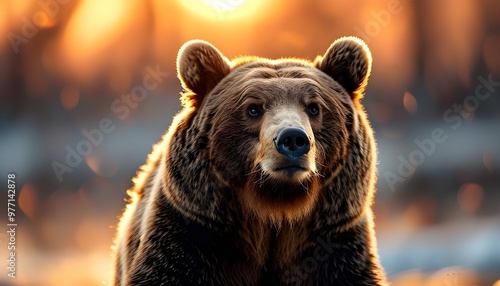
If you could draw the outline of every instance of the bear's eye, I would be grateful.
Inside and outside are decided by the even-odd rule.
[[[307,111],[309,115],[314,116],[318,115],[319,113],[319,108],[317,104],[311,104],[307,107]]]
[[[260,116],[261,112],[261,109],[256,105],[250,105],[248,108],[248,115],[252,117],[256,117]]]

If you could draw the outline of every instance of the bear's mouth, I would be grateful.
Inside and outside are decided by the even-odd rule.
[[[287,218],[290,221],[296,220],[310,212],[315,201],[318,195],[319,187],[319,178],[306,162],[299,162],[281,162],[267,165],[267,170],[260,165],[252,172],[248,175],[244,196],[255,215],[256,214],[266,220],[270,219],[275,222],[280,222]]]
[[[273,167],[270,172],[267,173],[267,176],[263,183],[259,183],[260,194],[269,200],[274,201],[279,201],[283,202],[288,201],[294,201],[307,194],[309,187],[309,183],[308,179],[311,175],[310,169],[299,162],[281,162],[283,163]]]
[[[293,221],[307,214],[311,211],[315,201],[318,196],[319,186],[318,177],[309,173],[307,178],[301,181],[296,181],[297,173],[301,176],[306,173],[306,168],[296,165],[285,165],[272,170],[274,171],[266,174],[262,172],[252,174],[250,179],[246,188],[245,197],[251,209],[255,214],[264,219],[279,223],[285,219]],[[292,176],[285,175],[283,174],[289,172]],[[276,177],[276,172],[280,175]]]
[[[297,157],[290,155],[282,154],[272,149],[268,153],[266,149],[262,154],[262,157],[258,157],[251,169],[256,170],[260,169],[266,175],[274,180],[285,183],[299,184],[307,180],[316,174],[315,153],[315,145],[313,141],[310,152]]]
[[[295,165],[280,166],[273,169],[274,172],[281,172],[290,177],[292,177],[298,173],[299,172],[309,172],[309,169],[305,167],[298,165],[297,165],[293,164]]]
[[[270,165],[267,172],[271,177],[277,180],[281,181],[298,183],[305,180],[312,175],[313,171],[311,170],[310,165],[306,160],[302,159],[295,159],[293,160],[281,160]]]

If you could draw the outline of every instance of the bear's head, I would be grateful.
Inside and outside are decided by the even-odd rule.
[[[322,191],[338,174],[353,143],[350,138],[359,125],[357,112],[363,110],[359,102],[363,95],[371,69],[371,55],[366,45],[359,38],[345,37],[334,42],[323,56],[318,56],[314,62],[297,59],[286,59],[272,60],[255,57],[243,57],[230,61],[208,42],[197,40],[187,42],[180,50],[177,61],[178,75],[184,89],[183,97],[184,112],[179,115],[170,132],[170,175],[173,188],[190,194],[176,194],[184,197],[194,205],[199,197],[196,192],[213,192],[219,183],[232,193],[249,212],[261,218],[276,222],[297,220],[309,214],[318,200]],[[184,170],[186,165],[190,165],[189,170]]]

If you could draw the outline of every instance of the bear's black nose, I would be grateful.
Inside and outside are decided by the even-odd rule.
[[[309,152],[310,148],[310,143],[307,135],[303,129],[295,127],[289,127],[282,129],[274,139],[275,146],[278,152],[286,156],[291,159],[295,159]]]

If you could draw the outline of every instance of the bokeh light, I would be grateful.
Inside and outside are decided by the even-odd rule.
[[[417,112],[418,106],[417,102],[415,98],[411,93],[407,92],[405,92],[403,98],[403,103],[404,107],[409,113],[413,114]]]
[[[458,192],[457,197],[458,202],[462,210],[468,214],[472,214],[476,212],[479,208],[482,202],[483,198],[483,188],[479,185],[475,183],[468,183],[461,186]]]
[[[33,185],[29,183],[25,183],[19,192],[19,196],[18,201],[19,207],[28,218],[33,219],[35,218],[37,210],[36,207],[37,195],[37,191]]]
[[[67,86],[62,90],[60,95],[61,103],[66,109],[70,110],[74,108],[75,108],[79,101],[80,97],[79,90],[76,88],[72,86]]]

